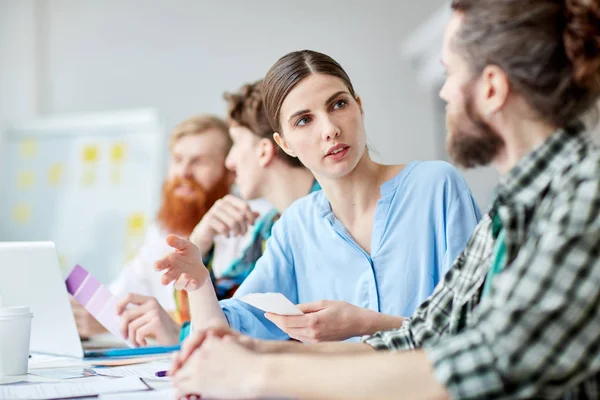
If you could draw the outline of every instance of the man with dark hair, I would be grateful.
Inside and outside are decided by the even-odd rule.
[[[455,162],[466,167],[491,164],[502,174],[490,212],[480,222],[466,247],[432,295],[398,329],[380,332],[365,339],[362,344],[328,343],[313,345],[253,340],[220,325],[194,333],[174,362],[171,374],[179,393],[231,398],[266,397],[348,399],[358,398],[473,399],[520,398],[600,398],[600,153],[583,131],[582,119],[600,98],[600,0],[453,0],[454,15],[446,31],[442,61],[448,74],[440,96],[447,102],[448,150]]]

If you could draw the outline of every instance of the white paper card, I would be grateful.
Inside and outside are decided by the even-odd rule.
[[[148,390],[148,386],[143,383],[139,378],[123,378],[119,379],[111,379],[89,382],[65,383],[48,383],[8,386],[0,386],[0,399],[25,400],[37,400],[80,397],[91,396],[108,393],[118,393]]]
[[[296,305],[295,305],[281,293],[251,293],[238,299],[242,301],[266,312],[282,315],[303,315]]]
[[[160,378],[156,376],[156,372],[170,369],[172,365],[172,360],[159,362],[117,367],[113,367],[93,368],[94,372],[100,375],[116,377],[134,377],[156,379],[166,380],[171,379],[166,377]]]

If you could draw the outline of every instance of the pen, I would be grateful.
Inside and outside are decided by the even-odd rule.
[[[160,377],[166,377],[168,372],[169,371],[165,370],[163,371],[159,371],[155,373],[155,376]]]

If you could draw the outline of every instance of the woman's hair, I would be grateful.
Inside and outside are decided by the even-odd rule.
[[[320,74],[329,75],[341,79],[347,87],[352,96],[356,97],[353,86],[350,79],[344,70],[337,62],[327,55],[317,52],[309,50],[303,50],[290,53],[279,59],[270,69],[264,78],[262,90],[262,96],[268,120],[274,131],[281,133],[280,115],[281,107],[285,99],[295,86],[309,75],[316,74]]]
[[[261,92],[262,80],[242,86],[238,92],[234,93],[225,93],[224,97],[227,102],[228,106],[227,116],[230,124],[241,126],[248,128],[252,133],[261,138],[271,140],[277,149],[277,157],[292,167],[303,167],[302,163],[296,158],[288,155],[279,149],[273,138],[273,130],[265,113],[265,109],[261,97]]]
[[[452,0],[452,9],[463,14],[462,25],[453,44],[469,63],[474,74],[480,74],[487,65],[497,65],[506,73],[513,89],[522,96],[541,120],[559,127],[581,126],[582,116],[594,106],[600,95],[600,0]]]

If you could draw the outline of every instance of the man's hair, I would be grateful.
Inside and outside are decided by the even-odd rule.
[[[496,65],[502,69],[510,81],[511,89],[520,94],[533,110],[539,119],[558,127],[581,126],[581,117],[594,106],[600,94],[600,0],[452,0],[452,9],[463,14],[461,26],[452,45],[466,58],[474,75],[480,74],[487,65]]]
[[[233,125],[238,125],[247,128],[256,136],[272,141],[277,151],[277,157],[290,166],[295,167],[304,167],[298,158],[290,156],[279,149],[273,137],[274,132],[267,117],[263,101],[261,97],[262,79],[256,82],[242,86],[238,92],[232,93],[225,93],[224,97],[228,104],[228,110],[227,114],[229,122]]]
[[[229,133],[227,123],[222,119],[213,115],[197,115],[189,118],[183,121],[176,126],[170,135],[169,146],[171,150],[176,142],[183,137],[192,135],[196,135],[204,133],[210,130],[216,130],[222,133],[225,140],[225,146],[224,150],[226,155],[232,146],[232,142]]]

